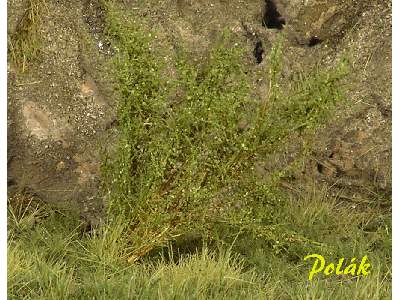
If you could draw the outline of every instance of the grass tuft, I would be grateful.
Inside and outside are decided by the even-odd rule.
[[[14,31],[9,38],[8,43],[8,51],[12,62],[24,73],[27,67],[37,56],[40,51],[40,42],[39,29],[41,21],[41,14],[45,4],[44,0],[28,0],[23,14],[19,20]]]

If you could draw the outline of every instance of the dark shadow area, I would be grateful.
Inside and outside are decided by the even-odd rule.
[[[262,42],[260,40],[256,42],[255,47],[253,53],[254,56],[258,65],[259,64],[263,61],[263,55],[265,51],[264,51]]]
[[[192,255],[193,254],[201,252],[203,247],[207,243],[200,235],[194,234],[188,234],[181,237],[176,240],[170,242],[169,246],[165,246],[157,247],[150,251],[148,254],[141,258],[141,261],[150,260],[148,261],[161,260],[172,261],[176,264],[180,263],[179,262],[180,258]],[[213,245],[207,245],[211,247]]]
[[[321,163],[317,163],[317,169],[319,173],[323,173],[324,168],[322,164]]]
[[[265,8],[263,18],[262,25],[270,29],[275,29],[282,30],[284,25],[286,24],[286,21],[278,11],[276,5],[273,0],[266,0],[265,3]]]
[[[309,46],[307,47],[312,47],[322,43],[324,41],[322,40],[316,36],[312,36],[309,40],[307,45]]]

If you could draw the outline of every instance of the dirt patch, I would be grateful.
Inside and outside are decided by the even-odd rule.
[[[99,52],[109,55],[113,55],[113,50],[110,43],[107,39],[105,35],[106,21],[105,9],[99,0],[84,0],[83,3],[82,12],[84,21],[86,24],[88,29],[98,48]]]
[[[107,103],[97,84],[93,78],[89,75],[86,75],[85,78],[80,87],[81,91],[81,94],[83,97],[91,102],[92,100],[98,107],[103,107],[107,105]]]
[[[39,108],[35,103],[31,101],[27,101],[23,106],[22,111],[25,121],[26,126],[29,133],[40,140],[46,140],[50,139],[57,142],[61,142],[64,148],[68,148],[69,146],[67,139],[71,132],[71,130],[68,126],[65,121],[52,119],[49,113]]]

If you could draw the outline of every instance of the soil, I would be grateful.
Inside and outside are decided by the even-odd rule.
[[[191,50],[193,59],[200,62],[225,27],[237,38],[238,45],[245,48],[248,54],[244,61],[252,70],[254,96],[263,97],[268,89],[263,67],[267,63],[265,59],[281,31],[285,34],[284,78],[289,81],[293,72],[310,69],[317,63],[324,67],[334,66],[344,55],[351,57],[351,72],[347,79],[346,105],[338,107],[336,117],[317,133],[310,158],[287,184],[300,185],[305,182],[328,183],[340,199],[358,204],[374,202],[389,206],[391,191],[391,2],[387,0],[290,0],[277,0],[273,1],[255,0],[188,0],[142,1],[126,0],[119,3],[129,11],[146,18],[146,25],[157,32],[156,41],[165,48],[167,64],[178,44]],[[107,62],[113,54],[113,49],[104,36],[104,10],[97,0],[73,0],[67,1],[47,0],[43,10],[39,33],[42,41],[40,55],[24,73],[17,71],[10,61],[8,65],[8,168],[10,191],[29,191],[44,200],[77,210],[87,215],[96,215],[101,208],[99,189],[101,152],[105,145],[112,145],[117,136],[113,127],[116,111],[116,103]],[[263,174],[286,162],[292,153],[296,152],[298,140],[280,156],[263,160],[256,168]],[[25,0],[8,0],[9,35],[13,33],[26,5]]]

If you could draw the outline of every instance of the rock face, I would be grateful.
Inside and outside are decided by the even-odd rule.
[[[342,192],[342,196],[348,199],[364,201],[370,198],[382,200],[382,205],[390,205],[389,201],[391,193],[391,19],[390,1],[336,1],[330,1],[330,6],[325,8],[316,1],[310,1],[314,10],[322,10],[318,18],[305,17],[305,23],[309,22],[316,31],[319,37],[331,44],[337,55],[349,55],[352,63],[352,69],[349,78],[347,95],[350,106],[342,112],[338,112],[341,116],[336,123],[329,126],[319,134],[319,141],[315,148],[314,173],[319,180],[328,182]]]
[[[277,8],[285,19],[289,46],[287,54],[288,60],[301,61],[303,66],[311,65],[313,61],[322,61],[323,65],[330,66],[341,57],[349,57],[352,67],[346,84],[348,107],[338,111],[336,120],[318,133],[313,149],[313,157],[297,177],[309,176],[313,180],[327,183],[345,199],[352,201],[366,201],[370,198],[378,198],[383,201],[382,205],[388,205],[391,193],[391,5],[390,1],[320,1],[316,0],[302,1],[276,1]],[[295,50],[296,46],[303,50]]]
[[[285,13],[290,29],[296,33],[300,41],[309,39],[316,36],[323,40],[328,40],[334,43],[338,43],[340,39],[346,35],[349,31],[358,21],[362,13],[368,9],[369,1],[357,1],[353,0],[347,1],[340,0],[326,1],[278,1],[279,6]]]
[[[86,11],[80,1],[71,1],[61,4],[56,1],[48,1],[46,8],[41,13],[41,23],[39,33],[41,40],[41,52],[38,58],[29,65],[26,72],[22,73],[9,62],[8,111],[8,150],[9,156],[8,173],[11,184],[10,189],[26,190],[46,201],[79,210],[88,210],[98,204],[98,187],[101,162],[99,152],[105,144],[103,140],[108,138],[109,130],[104,130],[115,114],[109,81],[97,68],[103,65],[108,54],[103,54],[98,51],[98,41],[92,37],[89,26],[84,22],[82,11]],[[11,2],[9,14],[18,18],[25,7],[23,2],[14,6]],[[15,18],[9,18],[11,24]]]
[[[326,182],[337,187],[345,198],[366,199],[370,197],[389,197],[391,188],[391,1],[337,0],[307,0],[195,1],[191,0],[141,1],[123,1],[127,9],[147,18],[157,33],[156,41],[171,55],[166,55],[166,64],[170,63],[172,54],[177,44],[192,50],[194,60],[202,60],[223,29],[227,28],[237,39],[238,45],[248,50],[248,56],[243,63],[253,67],[254,95],[261,98],[265,96],[267,84],[261,71],[273,43],[283,32],[285,49],[284,75],[289,81],[291,72],[310,69],[318,62],[325,67],[333,66],[343,55],[349,57],[352,69],[347,82],[347,106],[337,111],[337,118],[318,133],[312,152],[313,156],[295,178],[300,181],[306,178],[319,182]],[[106,62],[112,54],[112,48],[103,40],[104,14],[98,1],[52,1],[47,1],[39,33],[42,38],[42,50],[39,58],[31,64],[25,74],[17,73],[9,63],[8,130],[9,176],[17,188],[28,187],[45,200],[90,210],[94,205],[98,189],[100,159],[99,150],[105,145],[111,145],[116,137],[109,125],[115,117],[115,103]],[[9,2],[9,28],[13,28],[23,10],[24,1],[13,0]],[[273,158],[266,158],[256,167],[266,174],[274,167]],[[276,159],[276,164],[288,162],[290,158],[284,155]]]

